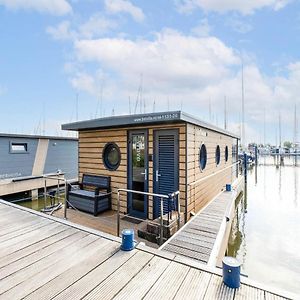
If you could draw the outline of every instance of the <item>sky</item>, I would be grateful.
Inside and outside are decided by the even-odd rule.
[[[242,73],[244,80],[245,121],[245,142],[279,143],[279,119],[281,119],[281,141],[294,140],[294,107],[298,106],[297,117],[300,111],[300,0],[292,0],[130,0],[0,0],[0,132],[12,133],[70,135],[60,130],[61,124],[106,116],[134,113],[173,110],[182,110],[224,128],[224,107],[226,101],[227,129],[235,133],[241,133]]]

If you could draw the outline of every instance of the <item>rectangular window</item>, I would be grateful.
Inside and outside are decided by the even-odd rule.
[[[14,143],[13,141],[10,145],[10,152],[13,153],[26,153],[28,150],[27,143]]]

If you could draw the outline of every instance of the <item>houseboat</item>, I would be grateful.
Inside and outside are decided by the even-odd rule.
[[[181,111],[170,111],[157,113],[113,116],[71,123],[62,125],[63,130],[78,131],[79,135],[78,161],[79,181],[85,174],[109,176],[110,180],[112,193],[111,197],[112,209],[116,210],[118,206],[118,189],[122,188],[137,191],[166,195],[179,191],[181,211],[184,215],[184,221],[187,222],[193,214],[197,212],[225,188],[226,184],[232,184],[238,177],[238,152],[239,136],[202,121],[195,117]],[[160,216],[160,203],[154,196],[131,193],[126,193],[121,197],[120,206],[121,212],[137,218],[153,220]]]
[[[65,178],[69,180],[77,180],[78,172],[78,139],[74,138],[47,136],[32,135],[12,134],[8,134],[0,133],[0,196],[5,199],[11,197],[19,193],[27,192],[31,192],[37,196],[38,190],[44,188],[43,175],[60,173]],[[46,186],[54,186],[58,182],[48,181]]]

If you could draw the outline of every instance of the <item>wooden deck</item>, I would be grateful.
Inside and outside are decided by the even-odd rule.
[[[181,255],[185,257],[190,258],[199,262],[213,266],[216,266],[221,248],[226,229],[230,226],[234,210],[234,203],[236,198],[239,193],[235,190],[230,191],[232,192],[222,192],[217,196],[203,209],[199,212],[183,227],[161,247],[162,250]]]
[[[271,292],[243,283],[240,289],[236,290],[230,289],[223,284],[218,270],[214,270],[178,256],[140,245],[134,251],[126,252],[120,250],[120,238],[78,225],[67,221],[52,217],[0,200],[0,299],[114,299],[244,299],[284,299]]]
[[[80,211],[69,208],[67,211],[67,219],[72,222],[81,225],[101,231],[112,235],[117,236],[117,212],[112,210],[106,211],[101,213],[97,216]],[[137,231],[141,225],[142,227],[144,222],[137,224],[128,221],[124,219],[124,215],[121,215],[120,224],[120,233],[124,229],[132,228],[135,232],[135,239],[139,242],[144,242],[148,246],[154,248],[158,248],[159,246],[144,239],[138,237]],[[61,209],[53,213],[53,215],[62,219],[65,211]]]

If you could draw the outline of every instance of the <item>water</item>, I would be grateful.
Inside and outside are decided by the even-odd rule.
[[[19,201],[15,202],[15,204],[32,209],[38,211],[42,211],[40,210],[44,208],[44,196],[39,196],[38,200],[34,200],[28,199],[23,201]],[[49,197],[47,197],[46,206],[50,206],[51,204],[51,198]],[[63,195],[61,195],[59,200],[55,199],[55,203],[62,202],[63,204]],[[53,198],[52,201],[54,201]]]
[[[285,159],[286,166],[278,168],[270,164],[274,159],[269,159],[266,166],[262,165],[258,167],[257,176],[257,185],[255,182],[255,173],[254,169],[249,172],[248,181],[247,196],[242,198],[237,205],[237,212],[233,224],[228,246],[228,254],[236,257],[242,262],[241,272],[256,281],[300,295],[300,196],[299,192],[300,184],[300,166],[294,167],[292,159]],[[261,162],[265,161],[262,157]]]

